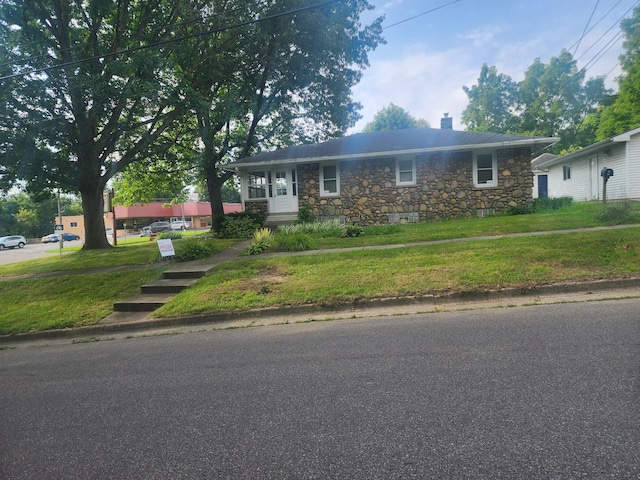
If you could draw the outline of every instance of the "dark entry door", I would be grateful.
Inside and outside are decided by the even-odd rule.
[[[548,198],[548,176],[546,175],[538,175],[538,198]]]

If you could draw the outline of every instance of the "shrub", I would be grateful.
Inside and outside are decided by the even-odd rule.
[[[291,225],[282,225],[278,227],[278,232],[283,235],[289,235],[297,233],[312,233],[329,232],[341,228],[340,220],[336,219],[319,222],[303,223],[298,223]]]
[[[256,255],[262,253],[267,250],[271,247],[272,241],[273,236],[271,230],[267,228],[263,228],[255,231],[253,235],[253,240],[251,244],[241,253],[244,255]]]
[[[364,228],[359,223],[355,223],[351,225],[346,225],[342,228],[341,235],[339,235],[343,238],[350,237],[355,237],[364,236],[365,234]]]
[[[276,250],[288,252],[296,252],[310,250],[314,248],[313,242],[309,235],[304,233],[293,233],[295,234],[277,236],[274,241],[274,247]]]
[[[309,207],[307,206],[303,206],[299,208],[298,214],[298,218],[296,222],[294,222],[298,224],[311,223],[315,222],[315,219],[311,213]]]
[[[200,260],[209,257],[213,252],[213,246],[211,242],[205,239],[199,238],[200,239],[193,238],[186,241],[181,245],[180,252],[180,261],[187,261]]]
[[[597,219],[603,223],[609,225],[618,225],[628,223],[634,223],[637,219],[637,215],[633,211],[629,202],[623,202],[609,202],[605,204],[597,215]]]
[[[558,197],[556,198],[539,198],[534,200],[534,212],[545,212],[557,210],[566,207],[573,205],[573,197]]]
[[[213,226],[214,230],[219,238],[250,238],[257,229],[261,228],[264,220],[263,216],[256,212],[237,212],[214,218]]]
[[[535,206],[533,205],[519,205],[515,207],[511,207],[507,212],[506,211],[507,215],[524,215],[531,214],[535,212]]]
[[[169,239],[173,240],[182,238],[182,232],[176,231],[170,230],[172,231],[163,231],[159,233],[158,232],[157,238],[160,239]]]

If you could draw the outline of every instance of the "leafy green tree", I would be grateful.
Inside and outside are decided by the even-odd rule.
[[[181,45],[184,63],[181,67],[183,79],[189,79],[189,88],[186,98],[196,120],[199,150],[198,163],[201,175],[205,180],[214,218],[223,214],[222,199],[223,186],[234,173],[223,169],[224,164],[262,151],[293,144],[323,140],[340,135],[357,120],[359,105],[351,100],[351,89],[360,79],[362,69],[368,65],[367,53],[381,42],[381,18],[362,29],[360,15],[373,7],[365,0],[342,1],[311,9],[308,0],[286,0],[275,2],[249,2],[228,0],[225,10],[233,12],[235,23],[246,23],[255,18],[269,19],[236,29],[219,31],[205,39],[197,39]],[[303,9],[294,15],[278,14]]]
[[[180,85],[173,73],[173,43],[165,43],[180,36],[193,11],[184,8],[187,0],[158,0],[153,2],[109,1],[80,2],[69,0],[3,0],[0,5],[0,154],[3,158],[0,185],[5,188],[22,178],[30,191],[51,191],[58,188],[68,192],[77,192],[81,195],[86,231],[84,249],[108,248],[102,216],[104,188],[113,176],[144,156],[150,148],[163,148],[162,135],[184,112]],[[157,45],[153,48],[138,52],[140,46]]]
[[[624,74],[618,79],[619,87],[618,93],[612,104],[604,110],[597,134],[598,141],[633,129],[640,126],[640,87],[640,6],[636,6],[632,16],[623,20],[621,26],[625,39],[623,43],[626,52],[620,56],[620,63]]]
[[[518,85],[507,75],[498,73],[497,68],[483,63],[477,84],[470,87],[462,86],[469,100],[469,104],[462,114],[462,121],[470,131],[502,133],[514,133],[518,131],[519,119],[517,115],[518,97]]]
[[[362,132],[368,132],[417,128],[429,128],[429,123],[425,120],[421,119],[417,119],[412,116],[404,109],[390,102],[389,105],[376,113],[372,121],[365,125]]]
[[[494,67],[483,66],[478,85],[464,88],[471,102],[463,113],[463,122],[470,126],[470,130],[545,136],[560,136],[560,142],[553,147],[556,152],[566,151],[595,142],[593,120],[599,115],[599,108],[607,99],[610,92],[604,87],[604,78],[598,78],[585,80],[585,71],[577,69],[576,62],[570,53],[564,49],[559,56],[551,58],[549,63],[545,64],[538,59],[528,68],[522,82],[514,84],[509,77],[498,73]]]

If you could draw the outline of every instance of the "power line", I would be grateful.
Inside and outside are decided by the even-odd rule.
[[[447,4],[437,7],[425,12],[416,15],[400,21],[390,25],[384,27],[383,30],[390,28],[417,18],[428,14],[446,7],[459,2],[462,0],[455,0]]]
[[[592,19],[599,4],[599,0],[597,0],[595,5],[585,27],[581,36],[578,41],[573,55],[575,55],[576,54],[582,40],[585,36],[590,23]]]
[[[343,1],[344,0],[328,0],[320,3],[283,12],[223,27],[208,30],[181,37],[123,50],[106,54],[89,57],[56,65],[0,77],[0,81],[29,75],[47,72],[55,69],[82,64],[86,62],[111,58],[126,54],[157,47],[177,42],[221,32],[254,24],[319,8],[335,3]]]

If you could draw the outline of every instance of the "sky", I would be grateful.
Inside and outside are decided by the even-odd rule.
[[[586,68],[586,78],[606,76],[606,87],[617,89],[616,77],[621,73],[617,58],[623,51],[620,35],[620,20],[631,15],[637,0],[368,0],[376,8],[361,18],[366,24],[373,18],[384,15],[383,35],[387,42],[369,54],[370,66],[364,71],[362,79],[353,89],[353,98],[362,105],[362,118],[348,133],[357,133],[382,109],[392,103],[402,108],[415,118],[427,120],[432,128],[440,128],[440,120],[445,112],[452,118],[454,130],[465,130],[460,117],[468,102],[463,86],[471,87],[476,84],[483,63],[496,67],[499,73],[508,75],[515,81],[521,81],[528,67],[538,58],[545,64],[566,49],[574,55],[579,68]]]

